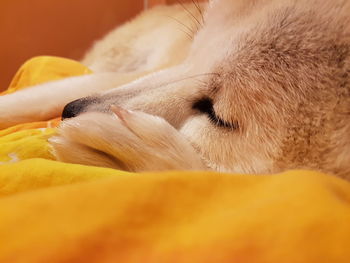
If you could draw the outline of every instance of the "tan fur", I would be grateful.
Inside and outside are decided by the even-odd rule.
[[[60,115],[64,106],[70,101],[99,92],[112,89],[130,82],[140,77],[180,63],[186,57],[192,41],[183,31],[183,26],[179,26],[179,21],[195,28],[191,18],[182,6],[160,6],[140,15],[132,21],[108,34],[102,41],[98,41],[85,57],[82,62],[94,70],[95,74],[86,76],[69,78],[62,81],[58,81],[36,86],[5,96],[0,96],[0,129],[21,123],[51,119]],[[198,12],[195,6],[185,6],[192,13]]]
[[[197,21],[202,22],[201,12],[193,5],[184,6],[196,17],[192,18],[182,6],[162,7],[145,13],[130,23],[116,30],[97,43],[84,60],[97,72],[94,76],[48,84],[66,87],[71,81],[79,94],[72,99],[78,98],[85,86],[91,87],[85,95],[100,90],[106,90],[74,103],[83,109],[77,117],[65,120],[60,129],[60,135],[52,140],[55,154],[63,161],[104,166],[133,171],[181,169],[211,169],[221,171],[244,173],[273,173],[288,169],[311,169],[350,178],[350,0],[213,0],[209,4],[199,31],[194,33],[192,40],[180,30],[197,30]],[[198,102],[212,100],[214,113],[222,120],[211,121],[208,112],[198,111]],[[21,94],[3,100],[10,109],[18,96],[29,97]],[[130,80],[124,76],[136,77],[153,73],[121,87],[116,87]],[[0,114],[0,125],[6,126],[10,118]],[[119,105],[111,114],[111,105]],[[33,117],[33,111],[28,113],[28,118]],[[0,106],[0,113],[6,110]],[[122,108],[133,110],[129,112]],[[175,20],[168,17],[175,16]]]

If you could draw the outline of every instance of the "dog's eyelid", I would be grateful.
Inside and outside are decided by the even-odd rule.
[[[233,129],[238,129],[238,123],[236,122],[232,123],[224,120],[219,117],[215,112],[213,102],[211,98],[206,97],[199,100],[195,102],[192,106],[193,109],[198,111],[207,115],[209,119],[213,124],[217,126],[222,127]]]
[[[213,104],[212,99],[208,98],[203,98],[197,101],[192,105],[192,109],[200,111],[202,113],[210,113],[214,111],[213,106]]]

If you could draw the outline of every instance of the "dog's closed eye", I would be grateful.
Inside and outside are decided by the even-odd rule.
[[[201,113],[206,114],[211,122],[215,125],[219,127],[221,127],[233,129],[238,129],[238,123],[236,122],[234,123],[228,122],[220,118],[215,112],[212,99],[205,97],[195,102],[192,106],[193,109],[198,111]]]

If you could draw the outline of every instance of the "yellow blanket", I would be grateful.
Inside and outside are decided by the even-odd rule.
[[[204,172],[177,172],[134,174],[103,168],[66,164],[54,161],[48,150],[47,139],[56,131],[52,128],[58,124],[58,120],[21,125],[0,131],[0,225],[0,262],[10,263],[23,262],[99,262],[177,262],[292,263],[350,263],[350,184],[344,180],[310,171],[292,171],[277,175],[255,176],[233,175]],[[12,92],[29,85],[69,76],[89,73],[88,69],[76,62],[58,58],[42,57],[30,61],[21,68],[8,92]]]

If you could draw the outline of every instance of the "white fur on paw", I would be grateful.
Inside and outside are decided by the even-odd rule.
[[[64,121],[59,129],[59,137],[52,140],[53,152],[59,160],[70,162],[110,167],[132,171],[137,171],[187,169],[195,169],[200,170],[206,168],[203,164],[199,156],[188,142],[182,137],[180,133],[162,118],[137,111],[129,111],[116,106],[111,108],[115,114],[97,113],[85,113],[75,118]]]
[[[86,164],[96,166],[101,166],[110,168],[121,169],[125,169],[125,167],[111,156],[102,152],[96,150],[85,145],[76,143],[62,136],[54,136],[49,139],[49,143],[51,144],[52,148],[52,154],[59,160],[71,163],[82,164]]]

